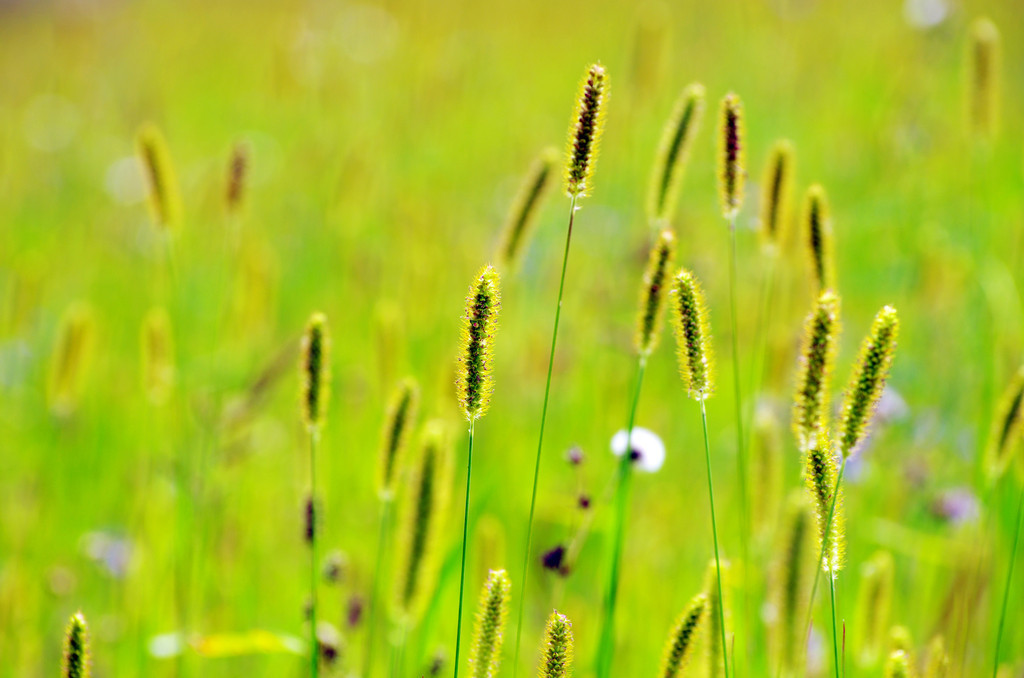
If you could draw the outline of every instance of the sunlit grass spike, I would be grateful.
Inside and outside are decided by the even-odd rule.
[[[577,103],[569,130],[568,153],[566,172],[566,192],[571,197],[582,197],[588,195],[592,189],[592,176],[603,128],[609,90],[609,80],[605,68],[599,64],[593,64],[581,82]]]
[[[744,197],[745,169],[745,142],[743,108],[740,98],[735,93],[728,93],[721,102],[718,135],[719,146],[718,151],[718,181],[720,200],[723,216],[728,220],[734,219],[740,208]]]
[[[1001,63],[1001,39],[999,30],[992,20],[987,17],[980,17],[972,22],[970,29],[969,52],[969,111],[972,133],[981,138],[991,140],[998,131],[999,118]]]
[[[77,612],[71,617],[65,634],[62,672],[63,678],[87,678],[91,675],[88,627],[82,612]]]
[[[887,648],[887,636],[890,624],[890,614],[893,591],[893,558],[887,551],[878,551],[862,566],[857,608],[858,606],[856,629],[857,633],[859,660],[862,665],[870,665],[876,662],[879,656]]]
[[[492,365],[493,361],[493,345],[501,302],[500,297],[499,276],[493,267],[488,265],[481,270],[471,287],[466,303],[466,312],[463,317],[462,348],[458,364],[458,399],[465,417],[472,422],[487,412],[493,388]]]
[[[945,641],[942,635],[936,635],[928,645],[927,659],[925,663],[924,678],[948,678],[950,671],[950,658],[946,646]]]
[[[636,349],[641,356],[649,355],[657,345],[660,337],[666,294],[674,256],[676,239],[673,230],[666,228],[660,232],[651,250],[642,285],[635,343]]]
[[[896,309],[887,305],[877,313],[867,336],[863,341],[844,396],[838,435],[839,450],[844,459],[853,454],[866,435],[875,409],[884,389],[892,364],[898,337],[899,321]]]
[[[714,383],[713,360],[709,322],[703,292],[695,276],[689,271],[683,268],[675,277],[670,295],[670,310],[677,343],[677,354],[681,376],[690,397],[696,400],[703,400],[713,392]]]
[[[492,678],[497,675],[501,657],[511,584],[504,570],[492,570],[482,590],[477,610],[473,641],[468,660],[472,678]]]
[[[410,431],[415,424],[419,398],[419,387],[414,379],[407,378],[401,381],[392,397],[388,410],[382,437],[381,451],[379,457],[377,483],[378,496],[389,499],[393,494],[397,471],[401,468],[402,457]]]
[[[300,366],[302,381],[302,410],[304,422],[310,430],[317,430],[322,426],[328,402],[329,392],[329,339],[325,315],[318,312],[311,316],[302,340],[302,358]]]
[[[553,148],[545,148],[531,165],[510,210],[503,231],[499,252],[501,261],[506,270],[515,269],[522,257],[543,202],[551,187],[555,182],[555,170],[559,152]]]
[[[804,199],[802,218],[803,230],[802,237],[806,238],[807,249],[811,264],[815,294],[835,286],[835,279],[832,246],[832,230],[828,202],[825,190],[820,184],[814,184],[808,189]]]
[[[726,584],[729,567],[725,561],[721,562],[720,573],[713,559],[707,567],[704,583],[704,593],[707,597],[708,623],[707,646],[708,655],[707,660],[708,674],[709,678],[718,678],[726,675],[727,648],[723,646],[723,638],[728,638],[729,602],[724,596],[728,588]]]
[[[986,465],[991,478],[997,478],[1003,474],[1008,467],[1016,450],[1020,447],[1019,443],[1024,422],[1024,365],[1015,374],[1005,389],[999,404],[986,450]]]
[[[803,675],[806,644],[801,614],[807,604],[811,586],[811,577],[817,552],[812,552],[815,528],[812,506],[805,493],[795,489],[790,497],[786,512],[777,567],[772,583],[771,597],[774,604],[775,621],[771,630],[775,659],[782,676],[791,677]]]
[[[550,615],[546,626],[541,661],[538,672],[539,678],[569,678],[572,674],[573,650],[573,639],[572,624],[568,617],[556,611]]]
[[[794,172],[794,151],[792,143],[787,140],[779,140],[773,147],[765,167],[761,189],[759,232],[762,243],[769,247],[777,249],[783,246],[786,238],[790,215],[791,197]]]
[[[148,193],[150,209],[154,223],[159,226],[173,231],[180,226],[182,211],[180,193],[175,172],[165,140],[158,127],[150,123],[140,127],[136,140],[138,153],[142,163],[149,189]]]
[[[829,415],[829,394],[840,326],[840,298],[831,290],[825,290],[819,297],[815,306],[806,318],[798,372],[793,414],[793,427],[800,449],[804,450],[816,442],[817,438],[825,429]]]
[[[705,622],[708,605],[708,594],[701,593],[696,596],[677,620],[671,631],[665,646],[661,667],[659,674],[662,678],[677,678],[687,665],[693,654],[696,643],[695,639]]]
[[[77,302],[68,307],[61,319],[56,341],[50,362],[47,397],[50,410],[57,417],[66,417],[72,414],[78,407],[91,364],[94,349],[96,329],[95,316],[91,307],[83,302]]]
[[[818,542],[819,552],[824,551],[820,565],[824,571],[834,575],[842,566],[844,551],[844,532],[842,486],[837,487],[837,470],[831,442],[826,434],[822,433],[818,437],[817,441],[805,451],[805,466],[804,475],[806,484],[811,496],[817,523]],[[833,504],[833,490],[837,492],[830,526],[828,520]]]
[[[705,104],[705,89],[700,83],[692,83],[683,90],[668,121],[664,127],[649,186],[647,211],[649,220],[657,222],[670,220],[675,211],[675,207],[690,151],[702,120]]]

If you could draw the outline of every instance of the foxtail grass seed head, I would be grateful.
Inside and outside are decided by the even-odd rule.
[[[158,127],[152,124],[146,124],[138,132],[136,141],[138,153],[147,179],[150,210],[154,223],[170,231],[176,230],[180,225],[182,212],[181,199],[175,172],[165,140]]]
[[[683,268],[675,277],[670,295],[670,309],[677,345],[677,355],[681,376],[690,397],[696,400],[703,400],[712,394],[714,385],[713,360],[709,322],[703,292],[695,276],[689,271]]]
[[[759,230],[762,243],[773,251],[777,251],[785,243],[790,215],[791,197],[794,173],[794,151],[792,143],[787,140],[779,140],[773,147],[765,168],[761,191]]]
[[[243,202],[249,163],[249,149],[246,144],[239,142],[233,147],[229,162],[225,195],[225,205],[229,214],[236,214],[240,209]]]
[[[927,657],[925,665],[924,678],[948,678],[950,671],[950,659],[943,636],[941,634],[935,636],[929,644],[927,652]]]
[[[781,669],[781,675],[787,677],[802,676],[806,644],[803,614],[809,599],[814,563],[818,553],[813,552],[815,527],[813,510],[806,493],[795,489],[789,498],[776,569],[772,579],[770,595],[773,605],[774,618],[771,630],[774,660]]]
[[[666,228],[660,232],[651,250],[641,289],[635,346],[640,356],[648,356],[654,349],[659,341],[664,310],[666,293],[675,252],[676,237],[671,229]]]
[[[318,312],[311,316],[302,341],[301,375],[303,380],[302,399],[304,422],[311,431],[319,430],[322,425],[327,408],[329,392],[329,339],[325,315]]]
[[[801,450],[805,450],[815,442],[820,434],[825,431],[829,414],[829,393],[838,340],[840,303],[839,297],[831,290],[824,290],[806,319],[802,346],[800,355],[793,413],[793,429]]]
[[[744,196],[745,168],[745,136],[742,101],[735,93],[728,93],[721,102],[718,136],[719,144],[718,162],[720,203],[723,215],[726,219],[733,219],[740,209]]]
[[[556,611],[552,612],[547,622],[542,650],[542,657],[538,672],[539,678],[569,678],[572,674],[573,650],[573,635],[571,622],[567,616]]]
[[[468,661],[473,678],[492,678],[497,675],[501,657],[511,586],[510,580],[504,570],[491,570],[481,593],[477,610],[473,642],[471,647]]]
[[[891,652],[885,666],[885,678],[911,678],[913,674],[910,659],[907,652],[898,649]]]
[[[844,521],[842,487],[836,488],[837,473],[836,462],[831,442],[823,432],[816,443],[805,451],[805,482],[810,493],[817,523],[818,553],[824,552],[820,566],[834,577],[841,568],[843,563],[845,534]],[[838,492],[830,525],[828,520],[833,501],[833,490]]]
[[[998,133],[1000,99],[1001,55],[1001,41],[1000,32],[992,20],[986,17],[975,19],[970,28],[969,55],[969,113],[972,132],[979,138],[990,140]]]
[[[161,307],[154,307],[145,316],[140,337],[142,361],[142,385],[147,398],[152,405],[159,406],[166,403],[173,389],[175,378],[174,343],[169,314]]]
[[[79,404],[85,385],[92,359],[94,349],[96,329],[95,317],[91,307],[83,302],[77,302],[69,307],[62,316],[53,353],[51,357],[47,392],[50,411],[57,417],[67,417],[74,413]]]
[[[890,625],[890,615],[894,581],[892,555],[885,551],[878,551],[861,567],[861,576],[857,607],[857,633],[859,662],[863,667],[875,664],[881,654],[887,647],[887,636]]]
[[[725,636],[728,637],[729,615],[728,598],[724,599],[719,596],[719,583],[715,560],[711,560],[705,572],[704,593],[708,598],[707,615],[708,630],[707,639],[707,665],[709,678],[719,678],[725,675],[726,649],[722,647],[722,621],[726,623]],[[728,591],[728,563],[721,561],[721,591],[724,596]]]
[[[1013,377],[1002,395],[993,424],[986,452],[986,465],[991,478],[998,478],[1006,471],[1013,457],[1014,450],[1018,450],[1024,418],[1024,366],[1022,366]]]
[[[651,222],[668,222],[674,213],[689,154],[701,122],[705,106],[705,90],[702,84],[692,83],[683,90],[669,119],[664,127],[649,187],[647,211]]]
[[[702,593],[695,596],[686,609],[678,618],[669,635],[663,654],[663,658],[659,675],[663,678],[677,678],[685,668],[693,655],[695,643],[695,637],[704,625],[708,607],[708,598],[706,594]]]
[[[865,437],[878,402],[884,389],[892,363],[897,343],[899,324],[897,310],[888,304],[877,313],[869,333],[863,342],[844,396],[839,432],[839,449],[844,459],[854,453]]]
[[[804,235],[807,244],[816,294],[824,290],[835,286],[834,265],[832,249],[832,229],[827,198],[824,188],[819,184],[814,184],[808,189],[804,200],[802,222],[804,226]]]
[[[521,260],[541,208],[546,197],[556,180],[556,164],[558,160],[558,151],[554,148],[545,148],[533,162],[521,186],[509,213],[503,232],[499,252],[499,256],[505,271],[514,269]]]
[[[65,633],[62,673],[63,678],[87,678],[91,675],[88,627],[82,612],[78,612],[71,617]]]
[[[571,197],[582,197],[590,194],[592,187],[592,177],[603,129],[609,91],[609,79],[604,66],[594,63],[582,80],[575,110],[570,124],[566,173],[566,192]]]
[[[393,495],[397,472],[401,467],[402,458],[411,429],[415,424],[419,399],[419,387],[414,379],[408,378],[401,381],[392,397],[388,410],[382,437],[381,453],[379,457],[377,491],[381,499],[390,500]]]
[[[432,593],[436,578],[439,543],[446,517],[450,490],[450,460],[449,441],[443,424],[435,420],[425,425],[409,484],[404,494],[395,584],[395,603],[399,615],[407,619],[414,619],[421,614]]]
[[[492,366],[493,360],[493,346],[501,303],[499,277],[494,268],[488,265],[481,270],[472,284],[467,299],[461,339],[462,349],[458,362],[458,375],[457,388],[458,398],[463,414],[470,422],[484,415],[488,409],[493,388]]]

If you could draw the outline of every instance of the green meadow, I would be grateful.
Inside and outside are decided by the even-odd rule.
[[[716,584],[708,482],[712,473],[723,588],[726,662],[712,658],[719,630],[705,613],[682,675],[742,677],[819,676],[861,676],[1021,676],[1024,671],[1024,545],[1016,545],[1024,480],[1019,370],[1024,362],[1024,23],[1015,0],[578,2],[425,0],[240,2],[59,0],[0,3],[0,678],[71,675],[61,654],[70,617],[80,610],[87,623],[93,677],[311,676],[308,607],[313,568],[321,676],[538,675],[547,618],[555,609],[571,620],[574,676],[663,676],[666,641],[690,601]],[[807,316],[819,300],[803,198],[814,183],[827,194],[826,256],[841,303],[824,425],[837,430],[847,384],[879,308],[897,308],[900,332],[889,379],[865,438],[842,468],[844,558],[830,598],[827,572],[808,596],[820,560],[817,524],[808,523],[800,580],[788,588],[792,497],[805,497],[805,454],[792,426]],[[664,225],[676,232],[671,278],[684,266],[705,292],[715,386],[706,401],[707,453],[699,403],[687,395],[673,334],[674,290],[645,369],[634,420],[664,441],[664,463],[653,473],[612,454],[611,438],[630,421],[638,362],[635,339],[649,253]],[[490,408],[472,424],[472,492],[466,502],[467,431],[463,329],[467,297],[487,263],[500,274],[501,310],[487,342]],[[606,70],[602,136],[587,192],[576,200],[554,358],[549,362],[570,205],[564,183],[581,80],[595,62]],[[659,224],[646,206],[664,128],[685,86],[696,81],[707,91],[672,213]],[[731,91],[742,101],[745,192],[734,222],[735,252],[720,204],[720,102]],[[310,473],[307,325],[315,312],[325,315],[328,390],[316,439],[315,556],[306,537]],[[397,603],[424,449],[438,452],[418,603],[406,611]],[[502,261],[502,233],[532,162],[549,146],[558,151],[516,266]],[[476,606],[490,570],[505,569],[510,585],[497,669],[485,675],[474,639]],[[407,376],[418,384],[418,404],[394,472],[394,500],[385,511],[378,476],[395,391]],[[777,243],[764,241],[769,157],[780,139],[793,143],[791,194]],[[785,595],[796,600],[792,667],[779,643]],[[613,628],[606,599],[616,544],[621,548]],[[454,666],[465,524],[467,538],[459,666]],[[998,27],[997,42],[977,42],[980,16]],[[535,467],[539,470],[529,553],[526,549]]]

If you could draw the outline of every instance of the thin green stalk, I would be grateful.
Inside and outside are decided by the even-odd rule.
[[[391,660],[391,664],[389,676],[400,676],[404,675],[404,658],[408,626],[407,620],[403,619],[397,624],[398,638],[392,649]],[[365,678],[370,678],[370,674],[366,674]]]
[[[998,674],[999,659],[1003,630],[1005,625],[1010,589],[1015,563],[1017,549],[1021,528],[1022,510],[1024,510],[1024,487],[1022,487],[1018,504],[1014,537],[1007,574],[995,647],[993,670],[993,678]]]
[[[563,260],[551,344],[539,435],[536,455],[526,540],[523,561],[523,574],[521,579],[514,655],[513,660],[513,676],[517,675],[518,669],[523,617],[524,613],[526,588],[529,571],[532,535],[541,458],[553,367],[567,266],[570,245],[576,208],[576,195],[572,195],[570,205],[570,213],[563,256]]]
[[[822,544],[817,565],[815,569],[815,575],[809,600],[807,618],[805,626],[805,637],[809,634],[811,626],[813,607],[816,593],[816,589],[820,578],[821,566],[827,546],[829,534],[832,526],[832,522],[837,501],[839,488],[844,474],[847,459],[844,457],[841,463],[832,495],[832,501],[829,512],[824,533],[821,540]]]
[[[613,554],[608,588],[604,604],[601,638],[598,648],[597,667],[597,678],[605,678],[609,675],[614,654],[614,620],[617,598],[624,533],[632,468],[631,449],[631,439],[643,379],[646,367],[646,356],[641,356],[638,363],[637,374],[628,419],[626,446],[619,464],[618,473],[618,486],[616,490],[616,508],[614,528]]]
[[[316,452],[318,441],[318,430],[314,427],[310,433],[310,501],[312,506],[310,550],[310,672],[311,678],[317,678],[319,666],[319,650],[317,638],[317,551],[316,547],[317,539],[316,500]]]
[[[460,583],[457,630],[454,669],[454,677],[457,678],[459,673],[459,660],[465,579],[468,526],[468,515],[470,503],[470,489],[475,420],[470,420],[466,481],[463,533],[461,559]]]
[[[724,602],[716,518],[715,514],[712,475],[710,457],[710,449],[705,400],[700,399],[700,407],[705,447],[707,475],[715,557],[718,595],[719,624],[720,628],[725,678],[729,677],[728,654],[726,640],[724,614]]]
[[[829,572],[829,578],[831,607],[832,617],[833,647],[835,674],[836,678],[840,678],[839,650],[838,642],[835,597],[835,585],[834,587],[835,576],[835,572]]]
[[[729,270],[731,338],[737,442],[737,470],[740,492],[740,533],[743,581],[744,618],[747,632],[745,637],[750,638],[750,620],[754,617],[748,611],[749,599],[746,573],[749,565],[749,507],[746,461],[746,439],[744,435],[744,412],[741,385],[738,339],[737,306],[737,264],[736,217],[734,214],[729,222],[730,240],[730,249]]]
[[[376,619],[379,605],[380,593],[381,572],[385,566],[384,560],[389,549],[389,534],[390,510],[393,502],[391,496],[387,496],[382,499],[379,531],[375,563],[367,623],[367,639],[364,677],[369,678],[373,675],[373,663],[375,644]]]

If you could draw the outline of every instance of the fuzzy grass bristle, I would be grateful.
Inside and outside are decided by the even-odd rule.
[[[721,560],[720,577],[715,560],[711,560],[705,571],[704,587],[703,592],[707,598],[708,627],[707,639],[707,675],[711,678],[717,678],[726,675],[727,648],[723,646],[723,638],[729,638],[729,602],[726,596],[729,567],[725,560]]]
[[[136,139],[137,151],[142,162],[148,186],[149,206],[154,223],[170,231],[176,230],[180,226],[182,215],[181,198],[176,175],[164,136],[156,125],[150,123],[141,126]]]
[[[676,237],[671,229],[666,228],[660,232],[651,250],[645,271],[641,290],[635,344],[637,352],[642,356],[647,356],[653,351],[659,341],[664,311],[667,284],[675,254]]]
[[[840,328],[840,300],[837,294],[831,290],[825,290],[805,320],[803,340],[800,355],[793,414],[793,429],[801,450],[805,450],[816,441],[819,435],[824,432],[829,414],[829,393]]]
[[[695,639],[705,623],[708,607],[708,595],[701,593],[694,597],[674,625],[667,640],[659,673],[662,678],[677,678],[688,664],[695,650]]]
[[[450,446],[444,425],[438,420],[427,422],[422,434],[418,452],[404,499],[395,583],[395,604],[401,617],[415,619],[423,610],[431,594],[435,579],[440,548],[439,541],[442,535],[450,492],[451,459]]]
[[[807,449],[804,454],[805,460],[804,477],[807,488],[810,494],[817,524],[818,552],[823,554],[820,565],[824,571],[833,576],[841,569],[843,562],[845,537],[842,486],[837,487],[837,470],[831,442],[826,434],[822,433],[815,444]],[[828,515],[832,509],[832,519],[830,524]],[[833,511],[833,490],[836,494]]]
[[[719,146],[718,151],[718,182],[721,207],[723,215],[728,220],[734,219],[740,208],[744,197],[745,169],[745,133],[742,101],[735,93],[729,93],[721,101],[718,135]]]
[[[810,596],[811,575],[816,554],[812,552],[814,540],[814,514],[806,493],[795,489],[788,500],[778,560],[772,581],[771,594],[774,607],[775,619],[771,629],[771,636],[774,660],[781,670],[780,676],[791,677],[803,675],[806,641],[802,624],[804,611]]]
[[[854,453],[867,434],[875,409],[885,387],[894,357],[897,342],[899,326],[898,314],[895,308],[887,305],[876,314],[869,333],[863,341],[844,396],[838,436],[839,450],[845,459]]]
[[[311,316],[302,340],[302,356],[300,367],[302,382],[302,410],[304,423],[311,430],[317,430],[322,427],[328,403],[329,393],[329,340],[326,315],[317,311]]]
[[[567,616],[554,610],[547,621],[542,649],[542,657],[538,672],[539,678],[567,678],[572,675],[573,649],[574,641],[571,622]]]
[[[668,222],[674,213],[688,158],[703,117],[705,105],[705,88],[699,83],[692,83],[683,90],[663,130],[649,187],[647,208],[648,218],[653,222]]]
[[[713,354],[712,350],[710,328],[703,291],[693,272],[683,269],[675,277],[670,295],[670,305],[672,321],[675,332],[680,373],[689,396],[698,401],[707,398],[713,392],[714,384]]]
[[[971,129],[976,136],[990,141],[998,132],[1001,67],[1001,38],[999,29],[989,17],[980,17],[973,21],[970,28],[969,51],[969,113]]]
[[[83,302],[77,302],[68,307],[61,319],[55,347],[51,357],[47,390],[49,409],[56,417],[69,417],[78,407],[92,361],[95,342],[96,328],[95,315],[91,306]]]
[[[473,678],[492,678],[497,675],[500,662],[511,587],[510,580],[504,570],[491,570],[481,592],[476,617],[473,642],[471,647],[468,661]]]
[[[419,386],[413,378],[406,378],[400,382],[392,397],[388,410],[382,435],[381,451],[379,457],[377,481],[378,496],[388,500],[393,496],[397,472],[401,465],[403,455],[409,433],[415,424],[419,400]]]
[[[488,409],[493,389],[492,365],[493,361],[493,346],[501,303],[499,274],[489,264],[480,271],[471,287],[467,298],[461,339],[462,349],[458,362],[458,378],[457,383],[458,399],[464,416],[470,421],[474,421],[484,415]]]
[[[81,612],[76,612],[70,619],[65,634],[63,655],[62,672],[63,678],[88,678],[91,674],[88,626],[84,616]]]
[[[558,160],[558,151],[554,148],[545,148],[532,163],[509,212],[503,231],[499,251],[499,257],[505,270],[514,269],[519,263],[535,225],[541,207],[554,182],[556,164]]]
[[[835,277],[832,247],[832,229],[826,192],[821,184],[814,184],[808,188],[803,205],[802,223],[811,265],[815,294],[835,286]]]
[[[772,149],[765,167],[761,190],[759,232],[762,243],[776,251],[785,243],[789,222],[795,170],[794,151],[793,144],[788,140],[781,140],[776,142]]]
[[[986,450],[986,465],[990,478],[998,478],[1007,470],[1015,452],[1018,448],[1024,421],[1024,373],[1024,365],[1015,374],[1005,389],[999,403]]]
[[[588,195],[592,189],[592,177],[603,129],[609,91],[609,79],[605,68],[599,63],[591,66],[582,80],[575,110],[570,124],[566,172],[566,192],[571,197],[582,197]]]

